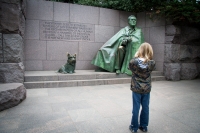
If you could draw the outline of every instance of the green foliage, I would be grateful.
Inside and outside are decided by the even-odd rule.
[[[133,12],[144,12],[144,11],[148,12],[153,19],[163,17],[170,20],[183,22],[196,23],[200,23],[200,0],[196,1],[197,0],[48,0],[51,1],[56,1],[70,3],[74,3],[78,4],[85,5],[100,7],[118,10]]]
[[[150,14],[152,18],[155,18],[164,17],[169,20],[173,20],[175,22],[181,22],[196,23],[200,23],[200,4],[193,0],[177,1],[176,0],[169,2],[165,2],[161,5],[156,7],[155,8]]]
[[[131,4],[131,1],[129,0],[78,0],[77,3],[78,4],[85,5],[94,6],[106,8],[119,10],[128,11],[133,11]]]

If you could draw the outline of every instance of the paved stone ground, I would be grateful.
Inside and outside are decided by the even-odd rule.
[[[27,99],[17,106],[4,111],[0,112],[0,133],[130,133],[128,127],[130,123],[131,117],[132,103],[131,92],[129,89],[130,84],[117,84],[113,85],[89,86],[78,87],[35,89],[27,89]],[[149,133],[200,133],[200,79],[195,80],[184,80],[176,82],[166,81],[160,81],[152,82],[153,86],[151,94],[150,107],[150,114]],[[138,133],[142,132],[138,130]]]

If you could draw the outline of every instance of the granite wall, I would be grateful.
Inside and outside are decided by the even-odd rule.
[[[132,13],[102,8],[72,4],[39,0],[27,0],[27,17],[26,21],[25,42],[25,70],[29,71],[32,70],[46,71],[51,70],[58,70],[60,66],[66,63],[67,58],[66,53],[68,52],[73,54],[76,53],[77,55],[77,59],[76,70],[96,69],[90,62],[95,55],[100,47],[110,38],[122,28],[128,25],[127,19]],[[165,23],[164,19],[159,21],[152,22],[149,18],[145,13],[137,13],[139,14],[134,14],[137,18],[137,26],[142,28],[145,37],[145,41],[149,42],[153,46],[154,52],[154,59],[157,61],[156,70],[163,71],[164,54],[165,34]],[[69,29],[65,28],[67,27],[72,27]],[[76,30],[80,28],[80,31]],[[68,36],[73,36],[71,38]]]
[[[10,1],[6,0],[0,0],[0,17],[1,15],[0,22],[0,83],[23,83],[24,79],[24,63],[23,65],[24,57],[24,52],[23,54],[24,48],[23,50],[24,45],[23,38],[24,40],[25,22],[25,15],[26,17],[25,10],[25,6],[26,2],[23,0],[14,0]]]
[[[14,82],[21,83],[24,81],[24,70],[42,70],[40,71],[57,70],[63,64],[65,64],[67,59],[66,54],[68,52],[72,54],[77,53],[77,62],[76,69],[95,69],[95,67],[90,63],[92,59],[103,44],[123,27],[127,26],[127,19],[132,13],[108,9],[103,8],[79,5],[56,2],[52,2],[41,0],[13,0],[15,1],[0,0],[0,17],[1,15],[0,24],[0,83],[10,83]],[[137,17],[137,26],[142,28],[146,42],[152,44],[154,51],[154,59],[156,62],[156,70],[164,72],[166,79],[170,80],[193,79],[200,76],[200,57],[199,53],[200,49],[200,32],[199,28],[191,25],[186,26],[167,24],[164,19],[157,21],[150,20],[146,13],[133,14]]]
[[[200,77],[200,26],[198,25],[185,24],[183,25],[179,23],[179,24],[170,25],[166,25],[166,37],[164,65],[164,71],[166,79],[175,81],[187,79],[194,79]]]

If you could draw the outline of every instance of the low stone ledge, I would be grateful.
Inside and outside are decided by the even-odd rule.
[[[10,108],[17,105],[23,101],[26,97],[26,89],[22,83],[7,83],[5,84],[0,84],[0,111],[2,111],[6,109]]]

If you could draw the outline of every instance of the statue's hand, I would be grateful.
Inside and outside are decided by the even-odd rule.
[[[127,37],[127,41],[130,42],[132,41],[132,38],[131,37]]]
[[[128,41],[127,39],[123,39],[122,42],[122,44],[126,45]]]
[[[122,41],[122,44],[126,45],[127,43],[132,41],[132,38],[130,37],[124,37]]]

